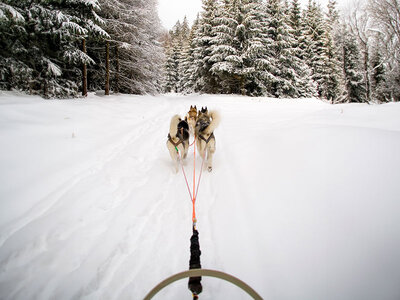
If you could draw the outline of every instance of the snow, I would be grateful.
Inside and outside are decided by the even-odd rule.
[[[47,68],[49,73],[54,76],[60,76],[62,75],[62,71],[59,66],[55,64],[50,60],[46,58],[43,58],[43,61],[47,64]]]
[[[64,100],[45,100],[12,92],[0,92],[0,299],[141,299],[160,281],[173,274],[188,269],[192,209],[183,174],[175,174],[165,145],[170,118],[177,113],[184,115],[192,104],[218,110],[223,118],[215,132],[217,143],[213,171],[203,173],[196,204],[203,267],[227,272],[248,283],[265,299],[399,299],[400,251],[400,103],[379,105],[353,104],[331,105],[315,99],[277,99],[206,95],[183,95],[142,96],[90,94],[86,99]],[[202,299],[249,299],[246,294],[231,284],[217,279],[204,277]],[[186,279],[164,288],[154,299],[190,299]],[[193,170],[193,154],[184,163],[190,182]],[[196,167],[202,161],[196,156]]]
[[[12,19],[16,22],[24,22],[25,20],[21,13],[20,13],[13,7],[4,3],[0,3],[0,19],[7,18],[8,18],[5,12],[6,11],[11,15]]]

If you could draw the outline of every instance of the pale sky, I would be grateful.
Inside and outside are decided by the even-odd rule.
[[[202,0],[158,0],[159,3],[158,8],[159,16],[163,26],[167,29],[171,29],[179,19],[182,22],[185,15],[188,17],[189,26],[191,26],[197,15],[202,9]]]
[[[184,16],[186,15],[188,19],[189,25],[191,26],[197,15],[202,9],[202,0],[158,0],[159,3],[158,8],[159,16],[163,26],[167,29],[171,29],[175,24],[178,20],[183,21]],[[337,0],[338,5],[338,9],[345,7],[347,3],[352,2],[347,0]],[[317,0],[318,4],[319,2],[324,9],[329,1],[327,0]],[[304,7],[309,0],[300,0]]]

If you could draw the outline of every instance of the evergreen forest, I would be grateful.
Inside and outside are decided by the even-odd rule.
[[[335,0],[329,0],[327,7],[322,7],[313,0],[302,6],[298,0],[203,0],[203,10],[191,25],[185,18],[169,30],[162,28],[157,12],[157,0],[2,0],[0,4],[0,66],[0,90],[19,90],[49,98],[69,98],[84,95],[91,91],[104,90],[106,95],[111,92],[132,94],[183,93],[233,94],[282,98],[320,97],[332,103],[355,102],[375,102],[400,101],[400,0],[369,0],[362,4],[354,5],[351,11],[344,13],[339,12]]]

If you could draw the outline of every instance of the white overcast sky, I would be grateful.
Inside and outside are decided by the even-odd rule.
[[[197,15],[202,9],[202,0],[158,0],[159,3],[158,8],[159,16],[163,26],[167,29],[171,29],[174,24],[179,20],[182,21],[185,15],[187,16],[190,26],[191,26]],[[353,1],[343,0],[337,0],[338,6],[339,9],[345,7],[345,4]],[[316,0],[325,8],[329,0]],[[306,4],[309,0],[300,0],[300,2]]]

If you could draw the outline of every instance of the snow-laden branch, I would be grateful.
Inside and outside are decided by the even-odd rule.
[[[88,65],[95,64],[95,61],[90,57],[82,51],[77,49],[72,49],[74,50],[68,50],[64,52],[64,55],[67,60],[71,62],[77,63],[88,64]]]
[[[25,19],[21,13],[20,13],[13,7],[4,3],[0,2],[0,20],[3,19],[12,20],[16,22],[22,23],[25,22]]]

